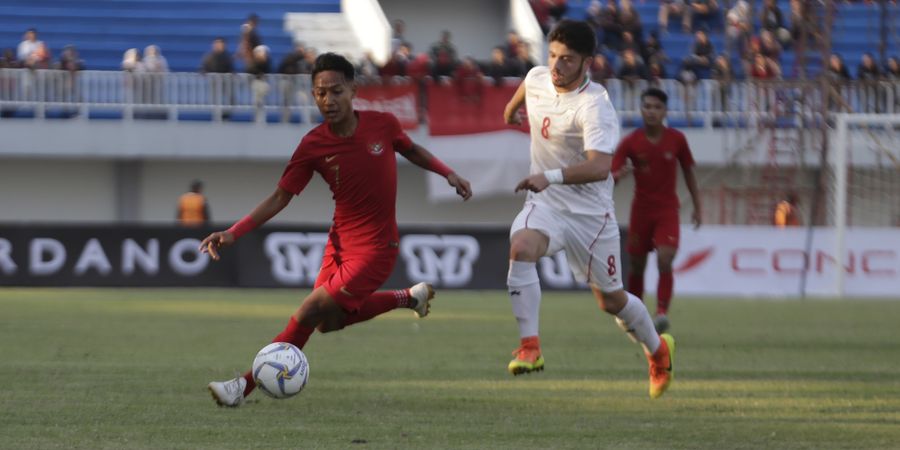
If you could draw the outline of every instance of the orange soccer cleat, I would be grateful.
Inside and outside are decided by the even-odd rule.
[[[674,377],[674,365],[675,343],[674,338],[670,335],[666,333],[660,335],[660,346],[654,355],[649,356],[649,374],[650,380],[649,393],[650,397],[654,399],[660,397],[666,391]]]
[[[508,365],[508,370],[513,376],[538,371],[542,371],[544,366],[544,360],[541,354],[538,336],[531,336],[522,339],[520,347],[513,352],[514,358]]]

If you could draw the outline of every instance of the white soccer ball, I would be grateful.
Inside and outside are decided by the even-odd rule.
[[[266,346],[259,351],[252,364],[252,375],[257,385],[263,392],[272,397],[278,399],[288,398],[300,392],[307,383],[309,375],[309,366],[305,354],[297,347],[289,343],[276,342]]]

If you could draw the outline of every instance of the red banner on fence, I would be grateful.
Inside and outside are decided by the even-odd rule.
[[[512,97],[518,86],[505,84],[500,86],[486,85],[480,82],[467,83],[455,81],[448,85],[431,84],[428,89],[428,114],[430,134],[434,136],[472,134],[512,129],[516,129],[528,132],[527,119],[523,116],[523,125],[516,127],[508,126],[503,119],[503,112],[506,105]]]
[[[398,85],[359,86],[353,102],[354,109],[361,110],[372,110],[391,113],[396,116],[403,128],[407,130],[414,130],[418,128],[419,122],[418,117],[417,96],[418,90],[417,86],[409,84],[402,84]]]

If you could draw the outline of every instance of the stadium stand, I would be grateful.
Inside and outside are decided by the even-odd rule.
[[[284,14],[291,12],[332,13],[340,11],[340,0],[264,0],[250,3],[236,0],[123,0],[113,1],[91,0],[79,2],[76,8],[67,0],[8,0],[0,3],[0,47],[14,47],[21,39],[26,28],[37,28],[41,40],[49,45],[55,59],[65,45],[76,45],[89,70],[119,70],[123,52],[129,48],[143,48],[151,44],[160,46],[173,72],[197,72],[202,57],[209,49],[211,41],[219,35],[227,40],[229,50],[233,52],[237,44],[241,24],[252,12],[260,17],[258,31],[265,44],[271,48],[273,59],[278,61],[291,50],[291,36],[283,30]]]

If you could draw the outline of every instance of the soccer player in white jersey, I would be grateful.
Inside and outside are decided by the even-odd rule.
[[[614,182],[610,172],[612,157],[619,140],[619,122],[608,93],[600,84],[591,82],[588,72],[596,45],[594,32],[586,22],[562,20],[549,35],[548,65],[533,68],[505,108],[504,120],[511,125],[519,122],[519,109],[526,104],[531,136],[531,174],[516,185],[516,191],[529,191],[523,208],[511,226],[510,266],[507,283],[513,311],[519,326],[521,343],[507,369],[514,375],[543,370],[544,360],[541,353],[538,332],[541,291],[536,264],[539,258],[564,250],[575,279],[589,284],[601,308],[613,315],[630,336],[642,345],[649,361],[650,396],[655,399],[665,392],[673,376],[674,339],[668,334],[659,335],[645,306],[639,299],[623,290],[620,266],[620,239],[612,197]]]

